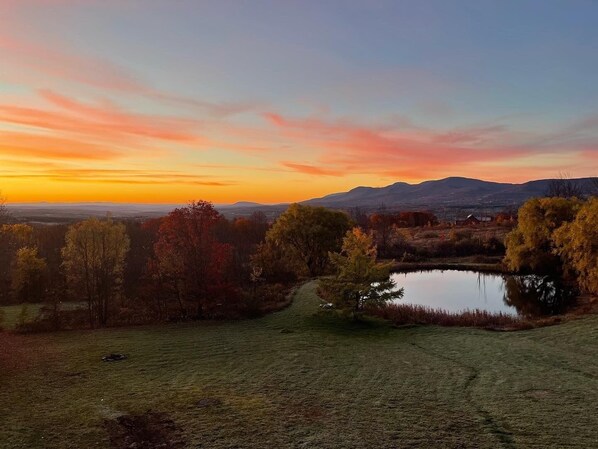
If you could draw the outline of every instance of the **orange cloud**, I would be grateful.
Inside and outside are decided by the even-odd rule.
[[[289,162],[282,162],[282,165],[295,171],[306,174],[313,175],[336,176],[342,176],[344,173],[338,170],[328,169],[311,165],[293,163]]]
[[[0,172],[2,178],[35,179],[43,179],[55,181],[96,183],[131,184],[144,184],[148,185],[159,184],[182,184],[218,187],[235,185],[235,182],[217,179],[211,176],[203,176],[195,174],[172,171],[140,170],[98,169],[76,168],[72,169],[64,168],[49,168],[28,172],[20,170],[17,172]]]
[[[8,132],[0,132],[0,154],[21,158],[30,157],[49,159],[82,160],[104,160],[116,158],[122,155],[120,152],[90,143],[85,143],[69,139],[44,135]]]

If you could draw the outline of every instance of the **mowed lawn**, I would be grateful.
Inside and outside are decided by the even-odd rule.
[[[226,323],[199,323],[21,336],[0,336],[0,448],[110,448],[105,422],[128,413],[165,412],[176,424],[189,448],[598,448],[598,315],[551,327],[510,333],[461,328],[419,327],[394,328],[379,324],[354,326],[319,314],[314,281],[301,287],[291,308],[261,319]],[[130,356],[127,361],[107,363],[100,360],[103,354],[119,351]]]
[[[0,328],[8,330],[13,330],[16,326],[24,306],[20,305],[12,305],[8,306],[0,307],[4,312],[2,321],[0,323]],[[26,321],[35,318],[38,314],[43,304],[37,303],[33,303],[31,304],[26,304]],[[64,302],[60,304],[61,310],[72,310],[80,308],[86,308],[86,303],[82,302]]]
[[[0,327],[10,330],[14,329],[18,321],[19,316],[23,308],[23,305],[13,305],[9,306],[5,306],[0,308],[4,311],[3,316],[2,322],[0,322]],[[26,306],[27,316],[30,320],[38,314],[42,304],[27,304]]]

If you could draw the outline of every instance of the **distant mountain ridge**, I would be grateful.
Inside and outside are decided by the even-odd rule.
[[[553,179],[536,180],[518,184],[493,182],[461,177],[450,177],[445,179],[426,181],[416,184],[399,182],[383,187],[357,187],[347,192],[337,193],[305,201],[304,204],[341,208],[358,207],[366,207],[370,208],[383,205],[389,207],[426,207],[432,209],[440,206],[445,207],[452,207],[483,206],[487,207],[516,206],[533,197],[545,195]],[[573,180],[583,188],[588,189],[591,183],[591,178],[579,178]]]
[[[416,184],[399,182],[383,187],[372,187],[360,186],[347,191],[332,194],[299,202],[303,204],[342,209],[361,208],[365,211],[373,211],[385,207],[391,209],[431,210],[443,217],[453,217],[466,211],[495,210],[506,208],[516,208],[531,197],[545,196],[553,179],[535,180],[519,184],[494,182],[462,177],[450,177],[442,179],[426,181]],[[133,204],[101,202],[93,203],[44,203],[35,203],[7,204],[9,210],[16,218],[40,221],[51,221],[56,218],[75,220],[91,216],[103,216],[109,213],[116,217],[133,218],[163,216],[175,208],[184,205],[170,204]],[[240,201],[233,204],[216,204],[215,207],[228,217],[245,216],[260,210],[272,219],[288,208],[288,203],[266,205],[247,201]],[[571,179],[583,189],[588,190],[592,187],[592,178]]]

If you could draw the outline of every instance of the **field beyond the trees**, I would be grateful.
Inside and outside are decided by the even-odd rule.
[[[493,332],[475,329],[414,326],[397,328],[381,323],[352,324],[319,312],[314,281],[300,287],[290,308],[260,319],[235,322],[177,324],[31,335],[0,334],[0,449],[103,448],[167,447],[214,448],[583,448],[598,447],[598,316],[592,315],[557,326],[517,332]],[[117,362],[102,362],[102,356],[111,353],[124,353],[129,359]]]

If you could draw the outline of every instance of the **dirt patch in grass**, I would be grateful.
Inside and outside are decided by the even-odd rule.
[[[14,335],[4,332],[0,332],[0,369],[4,372],[24,370],[31,365],[31,349],[24,339],[19,336]]]
[[[284,413],[292,420],[296,420],[302,423],[311,423],[325,421],[328,417],[328,411],[321,405],[310,400],[302,401],[296,401],[289,401],[284,404]]]
[[[167,414],[163,413],[148,411],[147,413],[136,415],[126,415],[120,416],[115,419],[105,421],[104,425],[109,435],[111,448],[116,449],[176,449],[185,447],[185,442],[182,438],[179,431],[174,422]]]
[[[526,390],[525,395],[526,397],[537,400],[543,399],[550,395],[550,391],[549,390],[537,389]]]
[[[205,397],[196,402],[196,406],[199,408],[205,408],[219,406],[223,403],[221,399],[209,397]]]

